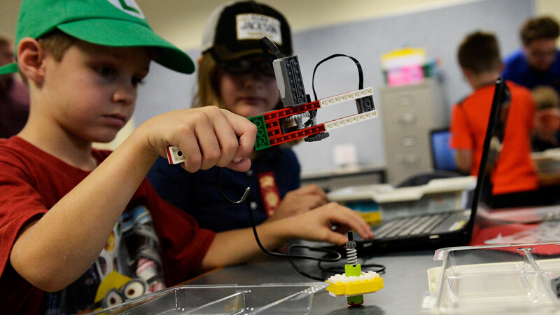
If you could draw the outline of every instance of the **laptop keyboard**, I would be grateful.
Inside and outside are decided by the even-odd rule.
[[[398,219],[388,222],[375,232],[375,239],[402,237],[405,236],[412,236],[426,234],[430,233],[433,229],[441,223],[451,215],[451,213],[443,213],[439,214],[434,214]]]

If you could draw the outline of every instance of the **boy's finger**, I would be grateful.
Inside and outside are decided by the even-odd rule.
[[[344,210],[336,212],[336,220],[340,223],[345,225],[356,231],[361,237],[365,239],[369,239],[373,237],[373,233],[371,229],[365,220],[356,212],[344,207],[340,207]]]
[[[185,158],[185,162],[183,162],[182,167],[186,170],[192,173],[199,170],[202,162],[202,154],[199,147],[198,142],[194,134],[190,134],[185,136],[183,140],[179,143],[179,147],[183,153]]]
[[[235,157],[238,147],[238,140],[236,135],[226,116],[224,115],[224,111],[219,111],[214,118],[214,122],[213,127],[219,143],[220,149],[220,156],[218,160],[216,165],[220,167],[225,167],[229,165]]]
[[[235,133],[238,138],[238,147],[233,162],[236,163],[240,162],[243,158],[248,156],[253,150],[257,132],[257,128],[252,122],[245,118],[232,113],[228,111],[224,110],[226,118],[227,118]]]
[[[210,120],[196,125],[195,133],[202,155],[202,159],[200,169],[206,170],[216,165],[220,158],[221,154],[221,150],[219,141],[214,127],[212,118],[208,118]]]
[[[340,245],[341,245],[348,242],[348,240],[347,236],[343,233],[341,233],[332,231],[328,233],[327,238],[325,241],[333,244]]]
[[[248,158],[243,158],[240,162],[234,163],[236,162],[232,162],[226,166],[226,167],[231,169],[235,171],[241,172],[245,172],[249,170],[251,165],[251,160]]]

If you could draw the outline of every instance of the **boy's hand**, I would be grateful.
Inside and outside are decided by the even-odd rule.
[[[207,107],[172,111],[156,116],[140,126],[147,131],[150,145],[155,152],[162,157],[166,157],[166,147],[171,146],[178,146],[183,153],[185,158],[183,168],[190,172],[195,172],[199,170],[206,170],[214,166],[225,167],[242,172],[247,171],[250,167],[251,163],[248,156],[253,150],[257,130],[255,125],[245,118],[214,106],[205,106]]]
[[[286,228],[295,233],[294,237],[308,240],[328,242],[339,245],[349,242],[345,234],[349,231],[354,230],[364,239],[369,239],[373,238],[373,233],[370,227],[358,213],[346,207],[340,205],[334,202],[332,202],[314,210],[282,220],[287,223]],[[333,226],[338,227],[334,231]]]
[[[328,202],[328,197],[324,191],[316,185],[311,184],[292,191],[288,192],[282,200],[274,212],[274,215],[270,217],[270,220],[277,220],[306,212],[324,205]]]

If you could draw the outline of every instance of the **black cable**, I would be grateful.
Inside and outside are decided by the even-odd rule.
[[[358,69],[359,81],[359,90],[363,89],[363,73],[361,65],[358,60],[353,57],[343,54],[334,54],[322,60],[318,63],[317,64],[314,69],[312,79],[312,88],[315,100],[318,100],[317,95],[314,86],[314,79],[316,71],[319,65],[331,59],[338,57],[345,57],[349,58],[354,61]]]
[[[249,207],[249,214],[251,222],[251,226],[257,243],[260,249],[267,254],[276,257],[281,257],[288,258],[290,263],[297,272],[310,279],[322,281],[326,280],[325,273],[330,271],[321,268],[320,263],[325,262],[336,262],[340,261],[342,257],[340,253],[334,250],[323,248],[318,248],[300,244],[293,244],[288,247],[287,254],[270,251],[264,248],[258,236],[254,219],[251,209]],[[319,270],[323,271],[321,278],[310,275],[305,272],[298,267],[292,259],[306,259],[318,261]],[[235,205],[239,205],[245,201],[250,190],[250,187],[247,187],[241,200],[235,202],[229,199],[224,193],[220,184],[220,178],[221,168],[217,168],[216,185],[221,196],[227,201]],[[305,255],[300,255],[290,254],[291,250],[297,248],[302,248],[314,252],[322,252],[327,254],[334,254],[335,258],[321,257],[317,257]],[[373,265],[363,265],[363,267],[367,267],[372,266],[380,268],[381,272],[385,272],[385,267],[382,265],[371,264]],[[343,268],[341,273],[344,273]]]
[[[220,178],[221,168],[219,167],[217,168],[216,177],[216,185],[219,192],[222,197],[231,204],[238,205],[242,204],[246,199],[247,198],[249,193],[250,193],[250,187],[247,187],[244,194],[239,201],[233,201],[226,196],[221,187],[220,182]]]

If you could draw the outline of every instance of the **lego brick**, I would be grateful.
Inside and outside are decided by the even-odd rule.
[[[342,273],[328,278],[326,282],[331,284],[326,290],[332,295],[339,296],[341,295],[352,296],[370,293],[378,291],[383,288],[383,279],[375,272],[363,272],[359,277],[353,276],[348,277]]]
[[[280,92],[281,100],[285,108],[286,107],[290,107],[307,103],[307,99],[297,56],[292,56],[290,57],[280,58],[273,61],[273,66],[278,87]]]
[[[182,152],[179,148],[179,147],[174,146],[170,146],[166,148],[167,159],[168,159],[169,164],[178,164],[183,162],[186,160]]]
[[[325,127],[326,131],[328,131],[341,127],[343,127],[356,123],[366,120],[372,119],[376,117],[377,117],[377,112],[378,111],[375,110],[367,112],[360,114],[354,115],[343,118],[330,121],[325,123]]]
[[[279,137],[270,138],[270,142],[271,146],[278,145],[287,142],[302,138],[323,132],[326,130],[323,124],[314,126],[298,130],[278,136]]]
[[[370,87],[368,88],[356,91],[344,93],[342,94],[326,98],[319,100],[321,107],[324,107],[341,103],[346,101],[358,99],[373,95],[373,89]],[[372,103],[373,105],[373,100]]]
[[[257,136],[255,142],[255,150],[261,150],[267,148],[271,146],[270,143],[266,125],[265,122],[265,118],[263,115],[255,116],[247,118],[252,122],[252,123],[256,125],[257,129]]]
[[[357,264],[358,265],[352,265],[346,264],[345,267],[345,274],[347,277],[350,276],[354,276],[359,277],[361,274],[361,265]]]
[[[355,100],[356,104],[358,112],[358,113],[362,113],[371,111],[375,110],[374,104],[372,96],[368,96],[358,99]]]

